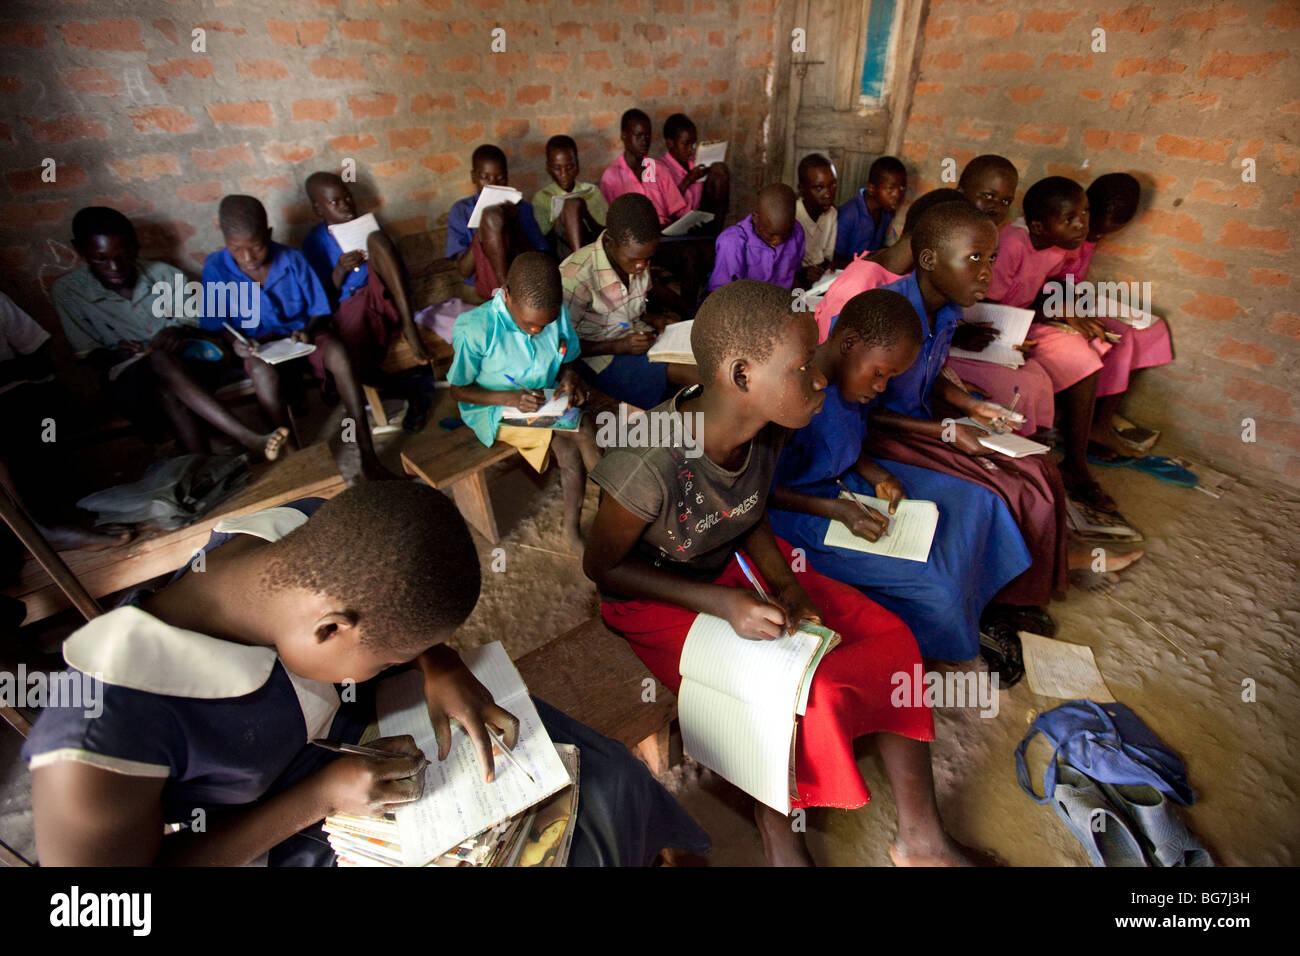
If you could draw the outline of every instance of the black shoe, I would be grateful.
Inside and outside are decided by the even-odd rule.
[[[991,670],[999,674],[999,689],[1011,688],[1024,677],[1023,653],[1020,639],[1010,625],[1003,623],[980,629],[980,653]]]

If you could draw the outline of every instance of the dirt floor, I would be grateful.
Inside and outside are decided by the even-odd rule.
[[[1294,865],[1300,855],[1300,772],[1294,728],[1300,714],[1295,635],[1300,624],[1297,584],[1300,494],[1244,479],[1220,500],[1123,469],[1099,470],[1099,477],[1146,539],[1146,553],[1109,597],[1077,591],[1051,605],[1061,639],[1090,646],[1109,688],[1184,759],[1198,799],[1185,818],[1222,865]],[[1087,855],[1049,808],[1036,805],[1017,787],[1012,752],[1035,714],[1061,702],[1034,695],[1024,681],[1000,696],[998,716],[982,719],[976,709],[937,711],[933,761],[941,810],[956,839],[991,852],[1011,866],[1087,865]],[[596,595],[575,558],[562,553],[558,476],[533,476],[525,466],[499,473],[491,484],[504,534],[505,570],[493,572],[493,547],[478,540],[484,585],[479,605],[454,642],[459,648],[499,639],[516,658],[597,613]],[[814,810],[808,814],[809,846],[819,863],[827,865],[889,865],[888,848],[896,824],[891,792],[875,748],[867,739],[859,743],[860,767],[874,795],[870,805],[856,811]],[[721,779],[688,760],[665,775],[664,782],[713,837],[712,865],[762,865],[764,859],[747,801]],[[0,839],[27,856],[33,853],[28,776],[17,755],[17,734],[0,732]],[[584,526],[594,514],[597,489],[589,484]],[[1243,681],[1254,681],[1256,700],[1243,701]],[[429,427],[447,411],[444,394]]]

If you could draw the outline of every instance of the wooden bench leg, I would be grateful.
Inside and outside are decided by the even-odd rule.
[[[375,429],[386,427],[388,422],[378,390],[374,386],[368,385],[363,385],[363,390],[366,400],[370,407],[373,422]]]
[[[500,537],[488,491],[485,471],[478,471],[450,486],[449,490],[462,516],[470,527],[478,531],[492,544],[498,544]]]
[[[670,765],[670,730],[669,725],[665,725],[655,733],[645,738],[637,744],[634,750],[635,755],[645,763],[651,773],[657,777],[669,769]]]
[[[0,841],[0,865],[15,867],[29,867],[33,865],[2,841]]]

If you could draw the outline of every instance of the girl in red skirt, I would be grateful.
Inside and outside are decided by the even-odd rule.
[[[891,706],[892,674],[911,672],[921,659],[912,635],[904,623],[850,586],[827,579],[809,568],[792,572],[790,547],[774,537],[764,513],[775,466],[789,429],[805,427],[821,406],[826,381],[813,363],[818,331],[810,313],[793,312],[785,289],[745,279],[719,288],[701,307],[692,330],[692,344],[702,384],[684,390],[649,414],[680,413],[692,447],[611,447],[591,475],[604,492],[585,552],[584,569],[601,591],[604,621],[625,637],[656,677],[676,691],[680,684],[679,660],[688,632],[698,612],[725,618],[743,639],[778,640],[785,624],[812,618],[839,632],[843,641],[818,666],[797,738],[796,773],[799,798],[793,806],[860,807],[871,798],[853,756],[853,739],[874,731],[898,806],[899,826],[890,854],[899,865],[967,865],[970,861],[943,829],[934,794],[928,741],[933,739],[933,718],[926,707]],[[804,841],[784,815],[757,802],[754,813],[769,861],[777,865],[812,865]],[[743,551],[775,602],[763,602],[736,566],[736,550]]]

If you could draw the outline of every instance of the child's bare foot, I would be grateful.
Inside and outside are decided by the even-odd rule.
[[[40,530],[52,547],[57,551],[81,550],[98,551],[118,547],[130,541],[133,535],[130,530],[114,535],[97,533],[69,525],[56,526],[41,526]]]
[[[901,836],[896,838],[890,847],[890,857],[896,867],[970,867],[982,865],[981,855],[976,851],[963,846],[944,834],[941,840],[934,844],[923,842],[905,842]]]
[[[1082,570],[1092,571],[1095,559],[1094,552],[1100,545],[1090,544],[1086,542],[1071,542],[1068,554],[1068,566],[1071,571]],[[1104,555],[1102,568],[1099,573],[1122,571],[1144,556],[1144,551],[1140,549],[1122,553],[1109,551],[1103,548]]]
[[[754,818],[763,841],[765,856],[771,866],[778,867],[813,867],[815,863],[808,850],[804,836],[794,831],[789,818],[759,802],[755,802]]]
[[[290,430],[286,427],[280,427],[269,433],[258,437],[258,447],[249,450],[261,451],[266,461],[275,461],[280,455],[290,435]]]

